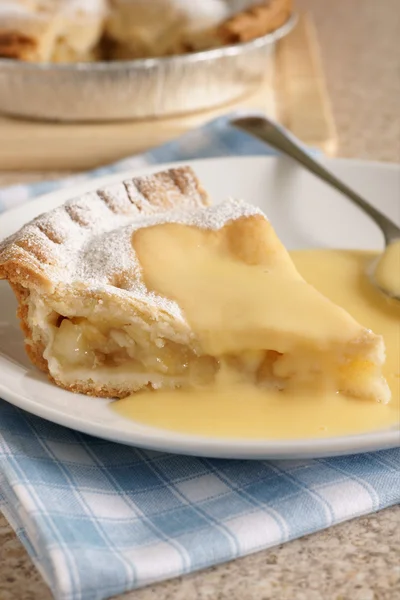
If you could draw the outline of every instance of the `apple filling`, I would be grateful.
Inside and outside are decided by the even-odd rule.
[[[160,337],[153,340],[145,332],[134,325],[125,325],[117,328],[92,323],[85,318],[79,317],[67,318],[59,317],[52,344],[51,353],[65,369],[75,368],[98,369],[105,367],[110,369],[124,366],[136,372],[157,373],[177,379],[184,378],[185,382],[191,385],[204,385],[212,383],[223,362],[231,372],[235,371],[247,380],[256,381],[273,377],[274,363],[281,355],[273,351],[245,351],[240,355],[215,358],[208,355],[198,355],[191,347]]]
[[[154,340],[141,329],[130,324],[115,328],[104,325],[95,324],[84,318],[77,317],[69,319],[61,317],[54,333],[51,353],[65,369],[76,368],[99,369],[103,367],[110,369],[117,369],[124,366],[136,373],[158,373],[165,376],[180,379],[189,377],[194,384],[206,384],[212,380],[217,369],[217,361],[210,356],[197,356],[193,349],[185,345],[160,337]]]
[[[247,350],[239,354],[216,357],[200,355],[190,346],[160,337],[152,340],[149,333],[132,324],[115,327],[105,323],[94,323],[83,317],[64,318],[60,316],[54,328],[50,354],[58,362],[64,375],[84,369],[96,380],[95,372],[117,375],[123,373],[136,377],[142,374],[160,375],[158,387],[169,386],[205,386],[217,381],[248,382],[280,389],[319,391],[324,390],[341,390],[346,383],[347,391],[353,392],[361,387],[366,389],[376,375],[374,364],[367,360],[361,365],[350,358],[340,361],[332,359],[332,353],[303,348],[301,352],[283,354],[274,350]],[[347,389],[352,380],[354,384],[354,390]]]

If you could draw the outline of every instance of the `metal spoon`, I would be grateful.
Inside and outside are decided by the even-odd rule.
[[[386,249],[390,244],[400,243],[400,228],[388,218],[330,172],[304,150],[294,136],[289,133],[277,124],[264,117],[253,117],[234,118],[231,122],[232,125],[260,139],[281,152],[295,160],[315,175],[346,196],[355,204],[370,216],[380,228],[384,236]],[[385,294],[400,300],[399,296],[389,287],[384,287],[376,282],[374,275],[378,260],[374,262],[371,277],[375,285]]]

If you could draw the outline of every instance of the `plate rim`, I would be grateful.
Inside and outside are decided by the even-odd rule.
[[[49,201],[70,190],[71,194],[64,200],[85,192],[79,191],[81,188],[98,189],[111,183],[131,177],[145,175],[166,169],[189,165],[206,164],[210,162],[251,162],[258,161],[275,162],[283,160],[289,164],[297,165],[290,159],[281,155],[255,155],[201,158],[146,165],[102,176],[90,178],[79,182],[73,183],[68,187],[50,191],[32,199],[28,199],[14,208],[9,208],[0,214],[0,226],[4,222],[11,220],[14,216],[23,211],[25,204],[33,207],[37,204]],[[371,167],[400,173],[400,163],[337,157],[333,158],[324,156],[318,158],[319,162],[328,167],[335,164],[353,166],[358,168]],[[5,239],[2,235],[0,229],[0,240]],[[66,178],[74,177],[74,175],[67,175]],[[14,187],[13,183],[6,187]],[[65,178],[61,176],[60,181]],[[93,171],[86,172],[91,174]],[[76,176],[81,175],[77,172]],[[40,181],[32,184],[40,183]]]
[[[321,458],[339,455],[347,455],[400,447],[400,430],[392,429],[356,435],[340,436],[329,438],[303,438],[288,440],[272,440],[237,438],[214,438],[203,436],[187,435],[172,431],[149,427],[149,432],[153,432],[154,440],[151,434],[145,435],[135,432],[135,440],[126,432],[118,431],[118,437],[110,434],[110,428],[105,425],[88,423],[89,429],[84,422],[74,415],[64,416],[51,406],[41,407],[35,404],[29,411],[21,396],[5,388],[0,381],[0,390],[1,398],[16,407],[52,423],[98,438],[125,445],[169,453],[217,458],[242,459],[262,459]],[[173,440],[167,439],[166,434],[173,436]],[[157,436],[157,432],[162,433],[163,437]],[[351,448],[347,445],[351,442]],[[379,448],[374,447],[378,444]]]

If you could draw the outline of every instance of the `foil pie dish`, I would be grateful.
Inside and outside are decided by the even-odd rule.
[[[31,63],[10,59],[0,59],[0,112],[12,116],[51,121],[78,122],[163,118],[183,115],[220,106],[233,101],[243,96],[273,74],[276,42],[289,33],[298,19],[294,13],[284,25],[273,32],[248,42],[189,54],[135,60],[68,64]]]

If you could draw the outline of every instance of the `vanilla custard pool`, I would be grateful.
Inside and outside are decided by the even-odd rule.
[[[400,302],[388,299],[371,284],[367,275],[368,267],[377,255],[372,252],[333,250],[304,250],[290,253],[297,269],[304,278],[328,298],[346,310],[362,325],[383,336],[385,342],[387,355],[383,373],[386,378],[392,393],[391,401],[386,405],[379,402],[352,398],[325,389],[315,390],[312,394],[296,390],[282,392],[265,389],[234,377],[229,373],[210,389],[142,392],[113,404],[114,409],[121,415],[146,425],[188,434],[205,436],[256,439],[286,439],[336,436],[361,433],[391,427],[400,427]],[[400,273],[393,272],[393,286],[399,285]]]

